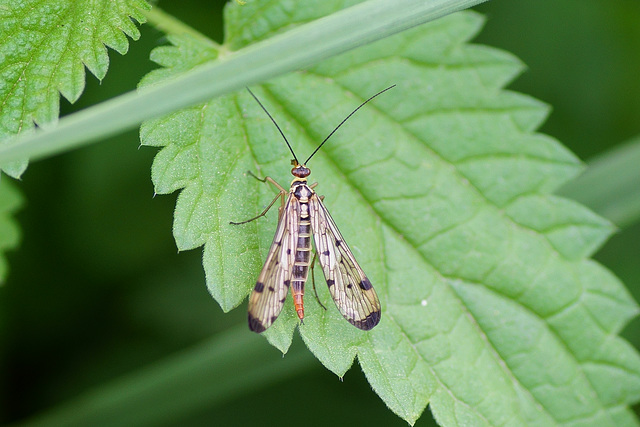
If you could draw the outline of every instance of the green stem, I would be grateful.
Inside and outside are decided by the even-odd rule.
[[[35,426],[103,426],[178,425],[185,415],[198,412],[280,380],[285,380],[309,369],[313,364],[313,358],[307,350],[293,350],[286,355],[284,363],[281,354],[260,337],[250,331],[244,325],[230,329],[194,347],[107,384],[86,392],[71,401],[61,405],[50,411],[28,420],[20,425]]]
[[[626,144],[608,151],[589,162],[587,168],[583,174],[560,189],[558,194],[578,201],[611,221],[619,227],[624,228],[636,223],[640,218],[640,136]]]
[[[158,7],[154,7],[150,10],[144,12],[147,19],[147,23],[153,26],[159,30],[169,35],[173,34],[178,35],[186,34],[217,47],[220,46],[219,45],[201,33],[177,19],[172,15],[168,14]]]
[[[322,60],[482,2],[486,0],[370,0],[301,26],[233,53],[228,54],[222,59],[203,66],[163,83],[148,87],[135,93],[128,93],[61,119],[58,126],[45,130],[41,130],[16,138],[13,144],[6,144],[0,148],[0,165],[26,158],[35,159],[47,157],[100,140],[138,126],[141,122],[242,88],[293,71],[308,67]]]

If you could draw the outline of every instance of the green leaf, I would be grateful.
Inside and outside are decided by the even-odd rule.
[[[638,423],[628,406],[640,398],[640,357],[617,333],[639,310],[618,279],[588,258],[612,231],[612,225],[577,204],[550,194],[580,172],[582,165],[554,139],[533,132],[547,115],[547,107],[532,98],[502,89],[523,69],[519,61],[502,51],[466,43],[481,29],[482,19],[475,13],[459,13],[344,54],[302,71],[251,87],[280,125],[302,159],[358,104],[381,89],[395,83],[397,87],[360,110],[309,163],[319,191],[350,246],[373,283],[383,303],[382,322],[370,332],[360,331],[345,322],[331,303],[325,286],[318,286],[319,299],[329,308],[326,312],[308,296],[305,324],[297,327],[307,346],[326,367],[342,377],[357,357],[374,390],[395,413],[413,424],[429,402],[436,419],[443,425],[546,425],[563,424],[617,425]],[[142,144],[160,147],[151,174],[158,194],[180,190],[174,218],[174,236],[181,251],[204,245],[203,262],[210,291],[225,311],[240,305],[255,282],[275,230],[277,211],[241,227],[228,224],[257,215],[274,196],[274,190],[245,174],[248,169],[261,176],[268,175],[285,185],[289,179],[289,152],[274,126],[253,99],[244,90],[144,123],[141,132]],[[168,67],[151,73],[143,85],[154,84],[252,42],[322,16],[346,2],[271,2],[227,6],[225,44],[219,47],[188,36],[172,36],[173,47],[157,49],[153,59]],[[298,323],[290,299],[275,324],[264,335],[285,353]]]
[[[13,217],[15,213],[22,207],[23,203],[22,197],[18,191],[8,179],[0,179],[0,286],[6,280],[8,272],[8,265],[3,253],[18,246],[21,236],[19,227]]]
[[[30,1],[0,0],[0,61],[2,68],[0,75],[0,141],[10,135],[14,135],[32,129],[35,124],[42,127],[57,121],[59,110],[59,93],[71,102],[75,102],[83,91],[85,83],[84,66],[101,81],[106,74],[109,61],[105,45],[124,55],[128,49],[128,41],[124,34],[137,41],[140,34],[130,17],[140,22],[146,21],[141,11],[150,8],[144,0],[92,0],[82,1],[64,0]],[[11,176],[19,177],[27,166],[26,160],[4,165],[3,170]]]

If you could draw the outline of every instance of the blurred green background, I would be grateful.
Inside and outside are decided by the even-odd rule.
[[[20,249],[8,255],[11,269],[7,283],[0,291],[0,328],[2,375],[0,423],[19,421],[49,409],[92,388],[153,363],[246,321],[244,307],[225,315],[207,293],[198,250],[178,254],[171,233],[175,195],[154,197],[149,172],[155,149],[140,148],[136,131],[115,138],[65,155],[32,164],[20,184],[26,203],[18,218],[24,233]],[[585,161],[640,134],[640,3],[636,0],[574,0],[556,1],[494,0],[476,8],[487,16],[487,25],[475,42],[510,50],[529,67],[510,87],[553,105],[553,111],[541,131],[557,138]],[[221,400],[188,416],[180,425],[240,424],[325,425],[332,423],[360,425],[407,425],[390,412],[371,390],[358,366],[348,372],[342,383],[313,359],[298,341],[287,358],[299,357],[304,367],[299,374],[285,376],[275,384]],[[110,52],[111,66],[102,83],[88,75],[85,95],[73,107],[63,101],[63,115],[131,90],[154,65],[148,59],[151,48],[167,43],[162,33],[144,26],[141,41],[133,43],[126,57]],[[640,301],[640,222],[619,231],[594,257],[622,279],[636,299]],[[222,41],[222,1],[184,0],[180,2],[160,2],[159,6],[208,36]],[[278,351],[263,341],[264,353],[254,361],[257,366],[282,359]],[[640,347],[640,322],[636,319],[623,332],[636,348]],[[263,340],[242,327],[242,339]],[[427,412],[416,425],[429,425],[431,416]]]

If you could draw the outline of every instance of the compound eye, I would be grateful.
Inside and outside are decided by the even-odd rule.
[[[295,177],[301,178],[305,178],[310,175],[311,171],[306,167],[302,165],[298,165],[292,169],[291,172]]]

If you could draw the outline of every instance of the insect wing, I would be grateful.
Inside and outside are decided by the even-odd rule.
[[[358,264],[339,231],[328,211],[318,196],[314,193],[309,200],[311,223],[318,258],[323,270],[330,293],[338,309],[345,319],[358,328],[364,330],[370,330],[378,324],[381,314],[381,306],[377,295],[370,282]]]
[[[290,194],[287,199],[281,213],[275,235],[265,262],[249,300],[248,313],[249,328],[253,331],[260,333],[267,329],[276,319],[280,313],[286,299],[294,265],[298,230],[300,218],[298,200]]]

